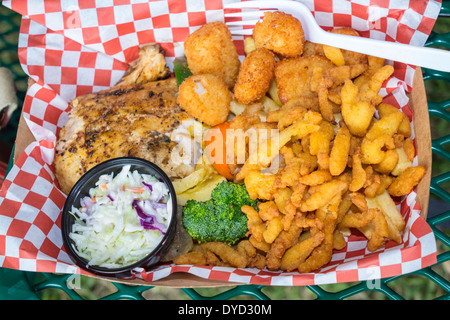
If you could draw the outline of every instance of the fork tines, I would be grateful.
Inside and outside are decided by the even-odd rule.
[[[269,10],[249,9],[252,11],[233,12],[229,12],[224,14],[226,23],[232,35],[252,35],[254,25],[261,20],[264,15],[264,12],[271,11],[273,10]],[[244,27],[244,29],[238,27],[240,26]],[[240,20],[236,19],[243,18]]]

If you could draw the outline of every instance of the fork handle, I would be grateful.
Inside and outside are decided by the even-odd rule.
[[[450,72],[450,51],[433,48],[415,46],[398,43],[345,35],[339,34],[335,34],[324,31],[320,35],[316,34],[317,38],[313,42],[319,43],[361,53],[380,57],[385,59],[402,62],[404,63],[440,71]]]

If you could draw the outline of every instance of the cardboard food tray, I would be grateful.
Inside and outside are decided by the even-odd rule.
[[[223,4],[222,0],[196,1],[161,1],[142,4],[126,0],[121,3],[123,10],[116,11],[116,6],[102,8],[86,7],[76,9],[63,7],[63,2],[58,6],[35,6],[36,2],[7,0],[3,3],[24,16],[19,44],[19,56],[26,72],[36,81],[30,80],[18,131],[13,166],[0,192],[0,266],[28,271],[78,273],[89,275],[75,268],[62,247],[59,225],[60,209],[65,199],[56,186],[52,166],[55,132],[64,122],[68,101],[77,95],[110,86],[118,80],[128,64],[136,57],[136,43],[161,43],[170,60],[182,54],[182,47],[178,44],[203,21],[215,21],[223,18]],[[319,272],[308,274],[271,272],[264,270],[211,267],[163,265],[141,273],[138,278],[126,281],[114,280],[126,283],[175,287],[202,287],[245,284],[284,285],[302,285],[359,281],[408,273],[430,265],[436,261],[435,238],[425,219],[427,213],[431,172],[431,145],[429,115],[421,70],[412,66],[394,63],[395,75],[382,89],[390,102],[406,111],[413,121],[413,136],[418,151],[413,163],[425,166],[428,171],[414,191],[407,196],[400,206],[407,223],[403,245],[387,244],[386,248],[373,253],[367,252],[363,238],[349,239],[347,248],[333,255],[332,261]],[[422,45],[431,30],[440,8],[440,1],[393,3],[381,1],[368,4],[356,4],[342,0],[306,1],[323,27],[356,25],[368,27],[363,36],[386,36],[387,40]],[[97,14],[93,21],[77,20],[85,14]],[[104,31],[111,41],[101,41],[99,31]],[[118,22],[113,19],[113,11],[123,13]],[[76,22],[72,25],[57,22],[62,20]],[[240,39],[238,49],[242,55],[243,47]],[[69,60],[78,54],[81,60]],[[193,19],[177,20],[186,16]],[[375,16],[369,17],[374,8]]]
[[[432,161],[431,140],[430,125],[426,93],[421,68],[417,67],[414,77],[412,92],[407,94],[410,100],[409,104],[413,113],[413,126],[416,138],[415,141],[418,159],[418,163],[427,169],[426,174],[416,187],[416,191],[417,195],[416,200],[421,209],[420,216],[426,219],[430,192],[431,169]],[[131,280],[113,280],[120,283],[172,287],[177,288],[200,287],[207,287],[241,285],[243,283],[205,279],[186,273],[174,273],[162,279],[149,282],[138,278]],[[15,146],[14,163],[29,144],[35,140],[22,115],[21,114]],[[29,79],[29,84],[33,84],[33,80]],[[112,279],[105,278],[107,281]]]

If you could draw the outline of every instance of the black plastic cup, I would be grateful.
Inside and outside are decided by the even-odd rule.
[[[134,278],[133,269],[138,268],[148,268],[158,263],[172,241],[175,232],[176,224],[177,203],[175,190],[170,180],[163,170],[153,163],[143,159],[131,157],[121,157],[108,160],[97,165],[84,174],[75,184],[68,195],[62,211],[61,228],[64,246],[74,263],[81,268],[95,275],[103,277],[122,279],[129,279]],[[68,236],[71,232],[75,219],[69,212],[73,207],[81,207],[80,200],[84,197],[89,195],[89,190],[93,188],[101,175],[113,173],[117,175],[125,165],[131,165],[130,171],[137,171],[141,174],[149,174],[163,181],[167,186],[171,195],[172,207],[171,219],[166,232],[163,238],[153,251],[139,261],[132,264],[117,268],[108,268],[92,265],[88,265],[88,261],[79,255],[75,249],[75,242]]]

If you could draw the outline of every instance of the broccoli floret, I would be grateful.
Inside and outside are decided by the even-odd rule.
[[[257,200],[251,200],[245,188],[244,184],[238,184],[227,181],[223,181],[217,185],[212,192],[210,200],[203,202],[192,200],[188,200],[183,209],[183,225],[192,238],[198,242],[220,241],[231,245],[244,237],[248,231],[247,226],[247,216],[239,209],[244,205],[249,205],[256,209]]]

